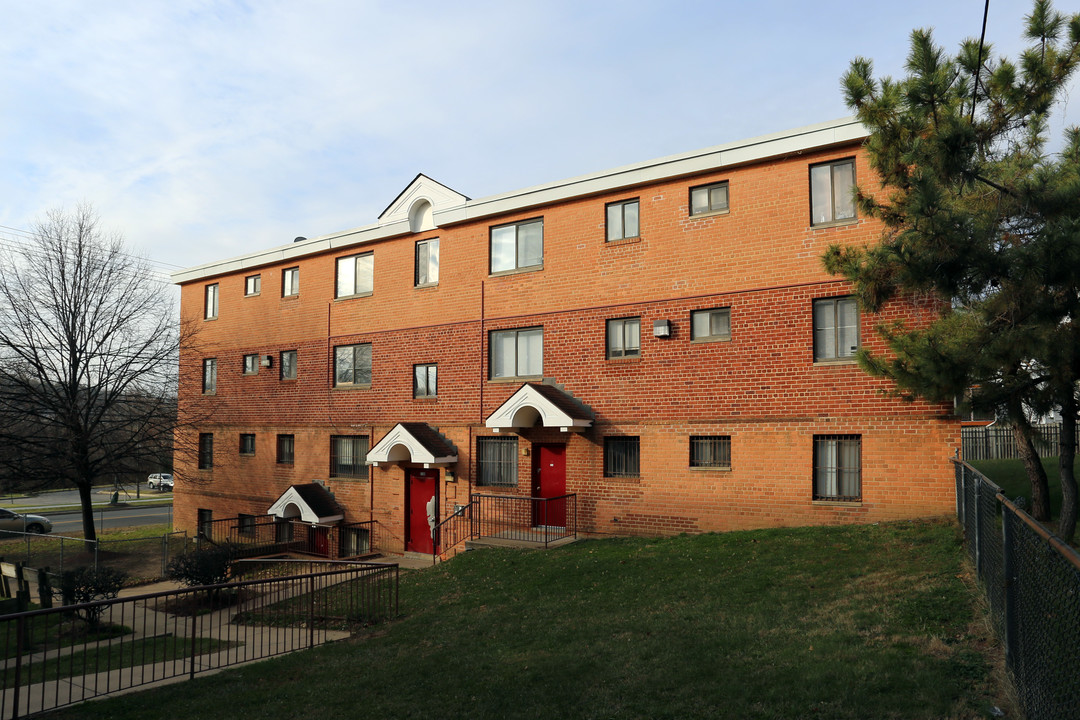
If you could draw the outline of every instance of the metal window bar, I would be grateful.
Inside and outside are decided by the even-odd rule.
[[[517,437],[484,437],[478,439],[477,447],[478,451],[478,479],[477,484],[483,486],[507,486],[512,487],[517,485]]]
[[[639,437],[606,437],[604,443],[604,477],[638,477],[640,473],[639,464],[640,459],[639,446]]]
[[[730,456],[731,442],[730,436],[691,436],[690,441],[690,467],[699,467],[730,468],[731,464]]]

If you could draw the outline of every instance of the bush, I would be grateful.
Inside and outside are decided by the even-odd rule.
[[[194,550],[171,560],[166,568],[168,577],[190,587],[220,584],[226,582],[230,578],[231,565],[236,556],[236,549],[231,543],[223,543]]]
[[[60,592],[64,605],[76,605],[103,600],[115,599],[122,588],[126,579],[126,573],[107,567],[96,568],[90,567],[82,567],[64,572],[61,577]],[[106,606],[97,606],[73,610],[74,615],[86,622],[91,628],[97,628]]]

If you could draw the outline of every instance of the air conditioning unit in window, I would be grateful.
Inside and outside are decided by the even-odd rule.
[[[268,368],[272,366],[272,355],[261,355],[260,365],[263,367]]]

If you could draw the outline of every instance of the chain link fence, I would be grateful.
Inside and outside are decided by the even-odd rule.
[[[150,581],[164,578],[170,560],[190,549],[186,530],[145,538],[114,540],[104,538],[94,541],[58,535],[8,532],[0,535],[0,557],[9,562],[23,562],[28,567],[46,569],[56,575],[80,567],[108,567],[123,571],[131,580]]]
[[[989,603],[994,628],[1005,647],[1007,671],[1015,687],[1018,700],[1028,720],[1057,720],[1080,719],[1080,673],[1076,666],[1080,637],[1080,556],[1004,496],[1000,488],[968,464],[955,460],[957,515],[963,526],[967,550]]]

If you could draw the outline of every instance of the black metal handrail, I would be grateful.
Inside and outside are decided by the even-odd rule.
[[[395,563],[334,563],[334,569],[289,576],[264,578],[11,614],[0,619],[0,719],[16,718],[170,678],[193,677],[197,673],[290,652],[348,636],[348,627],[392,618],[398,614],[399,569]]]
[[[433,562],[458,545],[473,537],[473,510],[475,506],[475,501],[470,501],[469,503],[460,507],[453,513],[435,525],[432,531],[433,545]]]
[[[197,538],[198,545],[205,543],[219,544],[227,542],[235,546],[240,557],[281,553],[300,553],[331,559],[361,557],[372,553],[377,546],[374,521],[364,521],[331,525],[318,525],[295,520],[285,520],[270,516],[247,516],[215,520],[204,524]]]
[[[556,497],[548,498],[486,494],[472,494],[472,502],[476,503],[473,526],[474,537],[486,537],[543,544],[546,548],[553,542],[566,538],[577,537],[577,495],[572,493]]]

